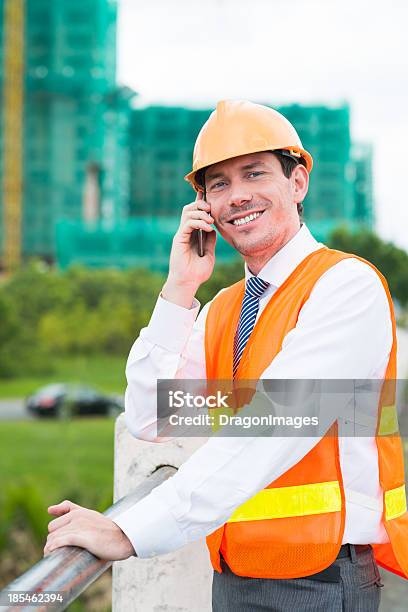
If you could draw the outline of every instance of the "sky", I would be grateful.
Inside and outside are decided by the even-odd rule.
[[[193,107],[212,108],[219,99],[236,98],[274,104],[293,103],[338,105],[346,102],[350,103],[352,140],[372,143],[374,147],[374,180],[376,228],[382,237],[408,249],[408,55],[406,43],[408,16],[408,3],[403,0],[273,0],[119,0],[118,45],[118,81],[137,90],[141,103],[180,104]]]

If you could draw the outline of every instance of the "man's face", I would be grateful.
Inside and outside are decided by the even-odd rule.
[[[307,192],[308,176],[306,169],[300,165],[296,167],[289,179],[284,176],[280,162],[271,152],[262,152],[229,159],[209,167],[205,174],[206,198],[211,207],[211,214],[215,220],[215,225],[225,240],[244,256],[255,256],[259,253],[271,250],[271,255],[296,233],[300,226],[297,203],[302,201]],[[250,220],[244,219],[250,215],[255,216]]]

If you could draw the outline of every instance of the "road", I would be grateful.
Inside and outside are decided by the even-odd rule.
[[[397,330],[397,368],[399,379],[408,378],[408,330],[399,328]]]
[[[6,400],[0,400],[0,420],[17,420],[30,419],[34,418],[25,410],[24,400],[20,399],[8,399]]]
[[[381,591],[381,599],[380,612],[406,612],[408,607],[407,603],[408,599],[408,581],[403,579],[396,575],[381,569],[382,582],[385,584]]]

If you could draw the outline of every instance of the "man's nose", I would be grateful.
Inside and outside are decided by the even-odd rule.
[[[252,200],[253,195],[245,186],[238,184],[232,184],[229,196],[229,205],[234,206],[240,206]]]

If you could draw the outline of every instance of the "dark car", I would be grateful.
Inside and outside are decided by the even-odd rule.
[[[55,383],[42,388],[26,399],[26,407],[29,412],[35,415],[40,416],[67,418],[76,415],[101,415],[116,416],[123,411],[123,403],[119,397],[113,397],[102,394],[89,386],[67,383]]]

